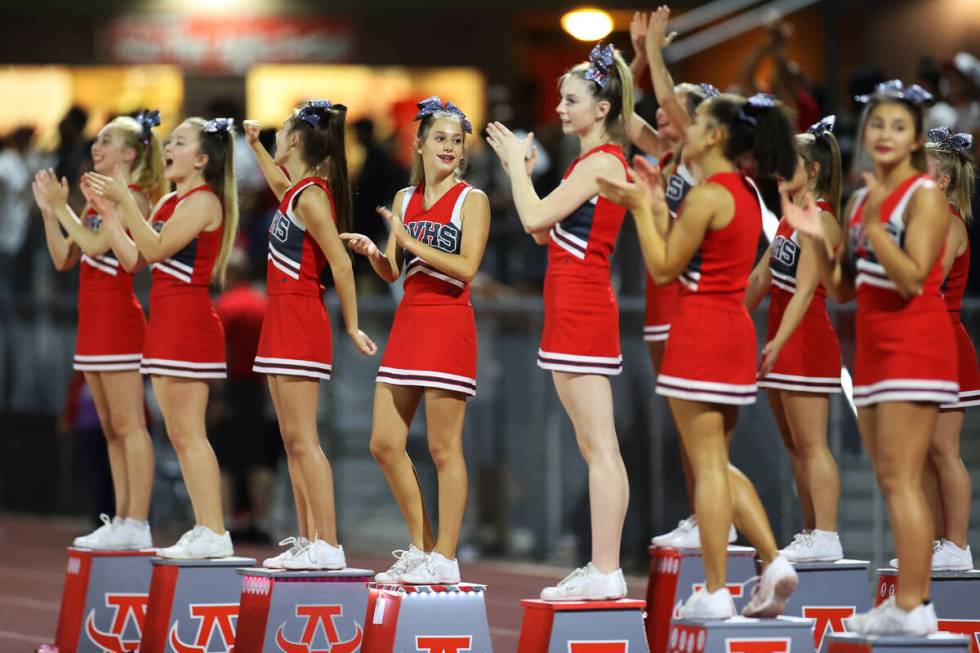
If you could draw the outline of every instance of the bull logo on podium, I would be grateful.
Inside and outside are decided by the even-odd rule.
[[[629,642],[626,640],[609,640],[605,641],[568,641],[568,653],[629,653]]]
[[[725,640],[725,647],[726,653],[790,653],[790,638],[747,638],[743,639],[735,638],[729,638]]]
[[[193,604],[189,606],[190,615],[199,621],[197,631],[192,644],[188,644],[181,640],[177,630],[181,620],[175,620],[171,627],[168,638],[170,645],[176,653],[228,653],[233,649],[235,638],[235,622],[238,616],[239,604]],[[210,648],[209,644],[216,629],[222,641],[222,647],[217,649]]]
[[[104,597],[105,606],[113,611],[113,615],[108,631],[101,631],[96,624],[96,609],[92,609],[86,618],[85,631],[90,642],[108,653],[123,653],[137,650],[140,641],[148,603],[148,595],[141,593],[107,593]],[[126,628],[131,622],[135,627],[135,639],[123,639]]]
[[[821,648],[823,639],[829,633],[842,633],[847,632],[843,621],[856,613],[856,606],[802,606],[802,617],[814,620],[814,647],[818,652]]]
[[[970,638],[970,643],[971,653],[976,653],[980,652],[980,619],[938,619],[938,630],[965,635]]]
[[[354,653],[359,650],[363,637],[363,630],[355,620],[355,635],[347,641],[341,641],[334,619],[343,616],[343,605],[296,605],[295,616],[305,621],[300,641],[294,642],[287,639],[284,632],[286,623],[281,624],[276,633],[276,644],[283,653]],[[314,639],[318,631],[322,631],[327,643],[326,648],[314,648]]]

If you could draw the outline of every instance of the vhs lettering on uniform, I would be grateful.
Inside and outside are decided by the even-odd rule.
[[[286,216],[279,211],[278,210],[270,226],[270,234],[278,240],[283,243],[287,242],[289,233],[290,221]]]
[[[102,223],[102,220],[100,216],[92,214],[88,214],[83,220],[83,223],[85,227],[93,231],[98,231]]]
[[[421,653],[460,653],[471,650],[472,644],[472,636],[416,636],[416,649]]]
[[[666,197],[668,201],[680,201],[684,196],[685,186],[686,184],[684,179],[678,175],[673,175],[668,179],[666,193]]]
[[[798,252],[798,245],[790,239],[783,236],[777,236],[774,240],[772,245],[771,256],[777,261],[789,267],[793,267],[796,261],[796,257]]]
[[[423,220],[410,222],[406,227],[412,237],[421,242],[446,252],[456,252],[458,247],[460,238],[460,230],[454,225]]]

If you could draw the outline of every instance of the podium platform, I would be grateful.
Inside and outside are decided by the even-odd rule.
[[[143,638],[139,653],[230,653],[235,644],[235,632],[241,592],[241,581],[236,569],[255,565],[255,559],[238,557],[201,560],[180,560],[152,558],[153,570]]]
[[[810,620],[793,617],[781,617],[773,619],[759,619],[736,617],[731,619],[721,620],[678,619],[671,626],[666,653],[814,653]]]
[[[871,600],[868,592],[869,574],[869,561],[845,560],[831,562],[793,563],[799,578],[799,585],[786,604],[785,615],[814,619],[814,647],[819,651],[826,634],[845,632],[844,619],[871,609]]]
[[[646,598],[647,602],[646,633],[650,651],[654,653],[661,653],[666,650],[671,621],[677,614],[682,603],[704,584],[704,568],[701,550],[697,549],[651,546],[649,552],[651,559],[650,572]],[[749,547],[729,545],[728,550],[726,584],[739,611],[751,599],[752,580],[757,574],[755,549]]]
[[[108,551],[69,547],[65,581],[54,644],[42,646],[40,650],[55,651],[62,653],[102,653],[106,651],[134,651],[138,647],[143,633],[152,569],[150,562],[157,554],[154,549],[136,550]]]
[[[284,571],[259,568],[243,568],[236,571],[242,578],[240,607],[235,638],[235,653],[283,652],[288,653],[356,653],[361,649],[368,595],[367,584],[373,580],[374,572],[364,569],[297,571]]]
[[[966,653],[969,649],[969,642],[965,636],[940,633],[927,637],[897,637],[865,636],[852,633],[828,635],[825,639],[825,645],[821,653]]]
[[[369,583],[365,630],[361,653],[492,653],[492,647],[486,613],[485,596],[486,586],[467,583],[455,585],[412,585]]]
[[[980,570],[969,571],[937,571],[932,573],[931,597],[937,616],[940,630],[945,632],[966,635],[971,643],[972,653],[980,653]],[[894,594],[898,579],[898,570],[890,568],[878,569],[878,584],[875,599],[875,606]]]
[[[643,611],[646,605],[645,601],[630,599],[610,601],[546,601],[538,599],[523,600],[524,613],[517,653],[627,653],[647,650],[643,619]]]

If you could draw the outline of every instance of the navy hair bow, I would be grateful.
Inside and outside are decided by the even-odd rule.
[[[234,123],[233,118],[215,118],[205,122],[202,128],[202,131],[208,133],[214,133],[223,132],[230,133]]]
[[[807,133],[814,136],[816,139],[828,133],[832,134],[836,123],[836,115],[828,115],[812,125],[807,129]]]
[[[297,117],[316,129],[321,120],[323,111],[328,111],[333,107],[333,103],[328,100],[311,100],[305,106],[301,108]]]
[[[928,130],[928,140],[939,145],[944,149],[950,150],[963,159],[968,159],[970,155],[973,145],[973,136],[969,133],[953,133],[950,128],[945,126]]]
[[[135,118],[142,130],[142,140],[144,144],[149,143],[152,128],[161,125],[160,110],[145,110],[139,112]]]
[[[432,96],[416,104],[419,110],[414,120],[418,121],[428,116],[438,113],[447,113],[459,118],[466,133],[472,133],[472,126],[462,110],[449,101],[443,102],[439,96]]]
[[[615,57],[615,50],[612,44],[603,45],[597,43],[590,52],[588,59],[590,64],[584,75],[585,79],[592,81],[601,89],[605,89],[610,79],[610,72],[614,65]]]
[[[881,95],[893,99],[903,100],[917,106],[931,104],[934,100],[933,95],[918,85],[914,84],[907,86],[900,80],[894,79],[878,84],[875,88],[873,93],[869,95],[855,95],[854,100],[859,103],[867,103],[876,95]]]
[[[709,83],[700,83],[697,85],[703,95],[703,99],[709,99],[717,96],[721,93],[719,89],[713,85]]]
[[[776,102],[775,97],[769,94],[761,93],[757,93],[746,100],[746,101],[740,108],[738,114],[738,120],[754,127],[757,125],[757,119],[754,114],[758,110],[771,108],[775,106]]]

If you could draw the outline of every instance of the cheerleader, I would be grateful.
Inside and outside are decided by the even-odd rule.
[[[769,618],[781,614],[798,581],[792,565],[778,551],[764,510],[751,482],[728,462],[728,446],[740,405],[753,404],[756,394],[755,327],[742,301],[761,229],[761,201],[752,182],[737,171],[736,158],[751,153],[761,174],[776,173],[789,180],[797,163],[791,125],[782,106],[769,96],[758,95],[748,100],[724,93],[701,103],[686,134],[685,159],[698,166],[705,180],[688,193],[677,221],[666,237],[654,226],[669,213],[659,171],[637,156],[638,184],[603,178],[598,181],[604,196],[632,210],[648,270],[657,284],[680,278],[682,289],[656,390],[667,398],[694,471],[696,513],[707,583],[680,608],[681,617],[721,619],[735,616],[733,600],[725,584],[727,538],[733,519],[756,548],[765,568],[743,615]]]
[[[328,264],[340,298],[348,334],[361,352],[370,356],[377,350],[373,342],[359,329],[354,280],[350,260],[337,231],[347,229],[351,218],[351,199],[344,137],[347,106],[320,99],[306,104],[287,119],[277,133],[274,159],[259,142],[260,124],[249,120],[244,125],[246,138],[272,191],[281,202],[270,227],[267,263],[267,289],[269,300],[253,371],[266,374],[285,447],[300,536],[282,541],[292,548],[263,562],[263,567],[283,569],[343,569],[346,565],[343,549],[337,538],[332,472],[318,440],[317,421],[319,382],[331,378],[332,348],[330,322],[323,304],[321,274]]]
[[[926,151],[929,174],[945,194],[949,204],[949,228],[942,256],[942,263],[945,280],[941,289],[944,301],[954,328],[959,366],[959,395],[957,401],[940,406],[935,432],[930,444],[926,488],[932,507],[936,532],[932,561],[932,570],[969,570],[973,568],[972,556],[967,539],[972,490],[970,477],[960,455],[959,441],[966,407],[980,405],[980,370],[972,341],[959,317],[970,266],[970,249],[967,226],[972,217],[972,199],[975,173],[970,154],[973,142],[972,135],[965,133],[954,134],[947,128],[929,130]]]
[[[147,520],[154,469],[154,455],[145,420],[142,379],[139,374],[146,324],[143,310],[133,291],[133,273],[138,266],[119,262],[110,247],[107,229],[101,228],[104,215],[113,210],[102,198],[92,195],[87,185],[81,187],[88,201],[80,219],[68,206],[68,185],[63,178],[59,184],[51,171],[40,171],[32,187],[42,216],[48,249],[57,270],[64,271],[80,262],[78,309],[79,320],[74,369],[82,372],[91,391],[107,446],[115,501],[115,517],[101,516],[103,524],[91,534],[74,539],[75,546],[98,549],[140,548],[153,546]],[[142,220],[165,190],[162,148],[152,129],[159,124],[159,111],[145,111],[134,117],[117,117],[100,130],[90,151],[95,171],[108,175],[118,166]]]
[[[794,228],[815,238],[827,291],[839,302],[857,297],[854,401],[858,409],[858,425],[886,502],[900,566],[896,593],[869,612],[847,619],[847,630],[865,634],[927,635],[938,629],[934,607],[928,600],[933,526],[923,488],[923,472],[940,405],[958,402],[956,337],[940,292],[943,270],[940,256],[949,226],[947,200],[927,174],[923,108],[933,97],[916,85],[905,87],[898,79],[880,84],[872,95],[856,98],[868,104],[858,138],[873,162],[874,174],[865,173],[866,187],[857,191],[848,204],[847,261],[856,273],[853,281],[843,271],[815,206],[803,210],[784,202],[784,214]]]
[[[669,216],[658,228],[666,234],[689,190],[699,182],[698,176],[683,159],[684,132],[690,124],[698,106],[702,101],[719,94],[718,88],[706,83],[698,84],[682,83],[675,86],[661,52],[675,39],[677,33],[666,34],[671,9],[662,5],[645,20],[642,13],[635,14],[631,32],[643,34],[634,38],[636,53],[633,65],[634,72],[640,71],[649,63],[651,78],[659,107],[656,114],[656,130],[634,113],[629,125],[628,134],[632,143],[645,152],[656,157],[664,180]],[[663,285],[655,284],[648,273],[646,284],[646,306],[644,324],[644,334],[655,375],[659,372],[670,328],[670,319],[679,298],[680,286],[676,280]],[[682,445],[680,449],[684,475],[693,514],[679,522],[675,529],[651,539],[654,545],[698,548],[700,543],[696,517],[693,513],[693,476],[687,454]],[[729,542],[735,542],[736,534],[733,526],[729,533]]]
[[[377,209],[392,228],[384,252],[362,234],[341,234],[355,252],[367,257],[376,273],[388,283],[396,282],[405,268],[404,294],[398,307],[377,377],[370,448],[384,474],[408,526],[411,543],[406,551],[395,551],[396,561],[388,571],[377,574],[379,583],[448,584],[461,582],[456,553],[467,495],[467,475],[462,446],[463,423],[467,399],[476,393],[477,338],[468,286],[481,265],[489,230],[490,212],[487,195],[460,180],[465,153],[465,137],[473,128],[459,107],[432,96],[419,104],[417,136],[410,185],[396,194],[391,210]],[[438,536],[434,538],[412,462],[405,451],[409,428],[421,399],[425,400],[429,449],[438,477]]]
[[[837,467],[826,442],[830,395],[840,392],[840,346],[826,307],[826,293],[821,283],[815,254],[784,219],[780,222],[773,242],[751,275],[744,303],[752,311],[765,295],[769,294],[768,329],[760,366],[758,386],[767,389],[772,410],[791,460],[806,527],[781,553],[791,562],[831,562],[843,557],[837,526],[839,479]],[[779,192],[787,194],[796,207],[804,206],[814,196],[826,229],[836,247],[843,233],[840,224],[841,162],[838,144],[832,132],[835,118],[830,115],[796,137],[798,161],[793,178],[779,180]]]
[[[176,544],[158,551],[165,558],[209,558],[229,556],[234,552],[229,533],[224,529],[218,463],[206,436],[205,419],[209,389],[208,380],[226,378],[226,366],[223,329],[211,301],[208,288],[212,280],[220,285],[237,230],[238,208],[233,158],[232,119],[188,118],[174,130],[164,150],[166,178],[177,186],[156,205],[149,222],[143,221],[121,175],[87,174],[92,190],[115,204],[115,211],[104,217],[113,251],[121,262],[144,260],[152,265],[150,314],[140,371],[149,376],[193,506],[195,526],[178,539]]]
[[[592,560],[540,594],[544,600],[598,600],[623,598],[627,590],[619,559],[622,531],[628,503],[629,483],[616,436],[610,377],[622,371],[617,300],[610,282],[610,258],[626,211],[598,195],[597,176],[602,175],[625,181],[628,169],[623,150],[634,103],[633,79],[626,63],[611,45],[595,45],[587,61],[575,66],[561,78],[560,101],[556,109],[564,132],[579,138],[581,155],[570,164],[561,185],[544,198],[537,197],[528,172],[534,160],[530,137],[522,141],[499,122],[487,126],[488,139],[511,180],[512,195],[525,230],[540,244],[548,244],[548,265],[544,287],[544,326],[537,365],[551,372],[560,400],[572,422],[580,451],[588,466],[592,540]]]

